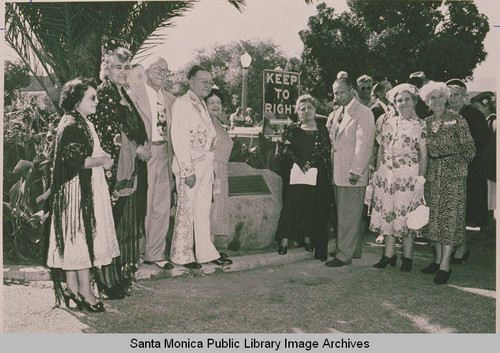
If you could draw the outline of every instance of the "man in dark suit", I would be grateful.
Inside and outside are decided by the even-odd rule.
[[[472,162],[468,165],[466,212],[466,225],[474,227],[482,227],[486,226],[488,222],[487,209],[487,186],[485,168],[483,161],[485,151],[488,145],[488,128],[485,116],[478,110],[471,105],[465,104],[467,92],[465,83],[459,79],[452,79],[446,82],[450,92],[448,103],[450,108],[464,117],[467,123],[476,148],[476,155]],[[465,237],[450,262],[457,264],[467,259],[469,252]]]
[[[387,92],[392,88],[391,82],[384,80],[377,83],[373,88],[372,96],[376,97],[376,103],[370,108],[373,114],[376,121],[382,114],[388,113],[389,109],[389,103],[386,97]]]
[[[494,92],[486,91],[474,95],[470,100],[472,105],[486,116],[489,135],[488,142],[488,146],[486,147],[483,160],[486,173],[488,193],[487,199],[488,209],[488,225],[484,230],[489,236],[494,237],[496,228],[495,225],[494,210],[496,209],[496,148],[496,97]]]
[[[370,109],[354,99],[351,83],[346,79],[337,79],[333,85],[334,100],[342,107],[333,113],[331,130],[332,152],[333,180],[335,199],[337,207],[337,241],[334,259],[325,264],[330,267],[341,267],[351,262],[355,252],[361,257],[361,246],[362,234],[361,217],[366,186],[368,181],[369,161],[372,154],[375,131],[375,126],[373,114]]]
[[[147,163],[148,181],[146,219],[145,224],[146,241],[144,263],[153,264],[163,269],[170,269],[174,266],[165,259],[165,251],[170,220],[171,196],[175,184],[171,167],[173,158],[173,152],[170,132],[172,120],[171,107],[176,97],[162,89],[168,77],[168,64],[162,57],[152,56],[144,63],[145,69],[146,83],[135,85],[131,91],[131,98],[142,118],[146,128],[151,156]]]

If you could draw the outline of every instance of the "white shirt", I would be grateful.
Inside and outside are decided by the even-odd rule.
[[[158,108],[157,110],[158,100],[165,108],[165,103],[161,88],[157,93],[153,88],[146,84],[146,91],[150,102],[151,114],[151,142],[166,141],[161,136],[158,130]]]

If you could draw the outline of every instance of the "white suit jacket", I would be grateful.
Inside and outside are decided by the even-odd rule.
[[[368,181],[368,174],[369,170],[368,165],[372,154],[375,135],[375,129],[374,116],[370,109],[354,99],[352,104],[345,113],[340,125],[338,120],[343,109],[339,109],[333,113],[333,120],[330,132],[331,133],[332,149],[333,183],[338,186],[366,186]],[[349,182],[349,173],[360,175],[361,177],[357,184],[353,185]]]
[[[174,172],[182,178],[195,174],[194,165],[197,161],[204,160],[210,152],[213,155],[215,144],[216,132],[208,112],[205,102],[199,99],[190,89],[186,94],[176,100],[172,107],[172,128],[171,132],[174,155],[174,161],[173,168]]]

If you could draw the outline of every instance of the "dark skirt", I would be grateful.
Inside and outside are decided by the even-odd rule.
[[[111,264],[96,270],[95,276],[99,291],[103,293],[112,299],[122,297],[124,293],[128,292],[139,266],[140,255],[139,238],[144,235],[144,227],[145,215],[147,206],[146,202],[147,188],[147,167],[146,163],[136,159],[136,169],[138,174],[137,190],[131,195],[119,198],[113,207],[113,215],[118,243],[120,250],[120,256],[114,259]]]
[[[429,208],[429,223],[423,230],[423,234],[428,240],[442,244],[456,246],[460,244],[462,238],[465,234],[466,192],[466,177],[451,177],[428,181],[425,190],[425,196],[427,204]]]
[[[316,186],[304,185],[287,185],[283,197],[283,204],[275,240],[280,241],[284,238],[303,244],[305,237],[309,237],[315,249],[315,257],[320,258],[327,256],[328,236],[328,222],[330,211],[332,196],[332,191],[327,178],[318,174],[318,181]]]

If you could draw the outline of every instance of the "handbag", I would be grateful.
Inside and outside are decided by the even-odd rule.
[[[425,199],[422,195],[422,203],[412,211],[407,214],[406,224],[409,229],[415,230],[419,230],[427,224],[429,220],[429,208],[426,204]],[[413,208],[414,202],[412,202],[410,208]]]

